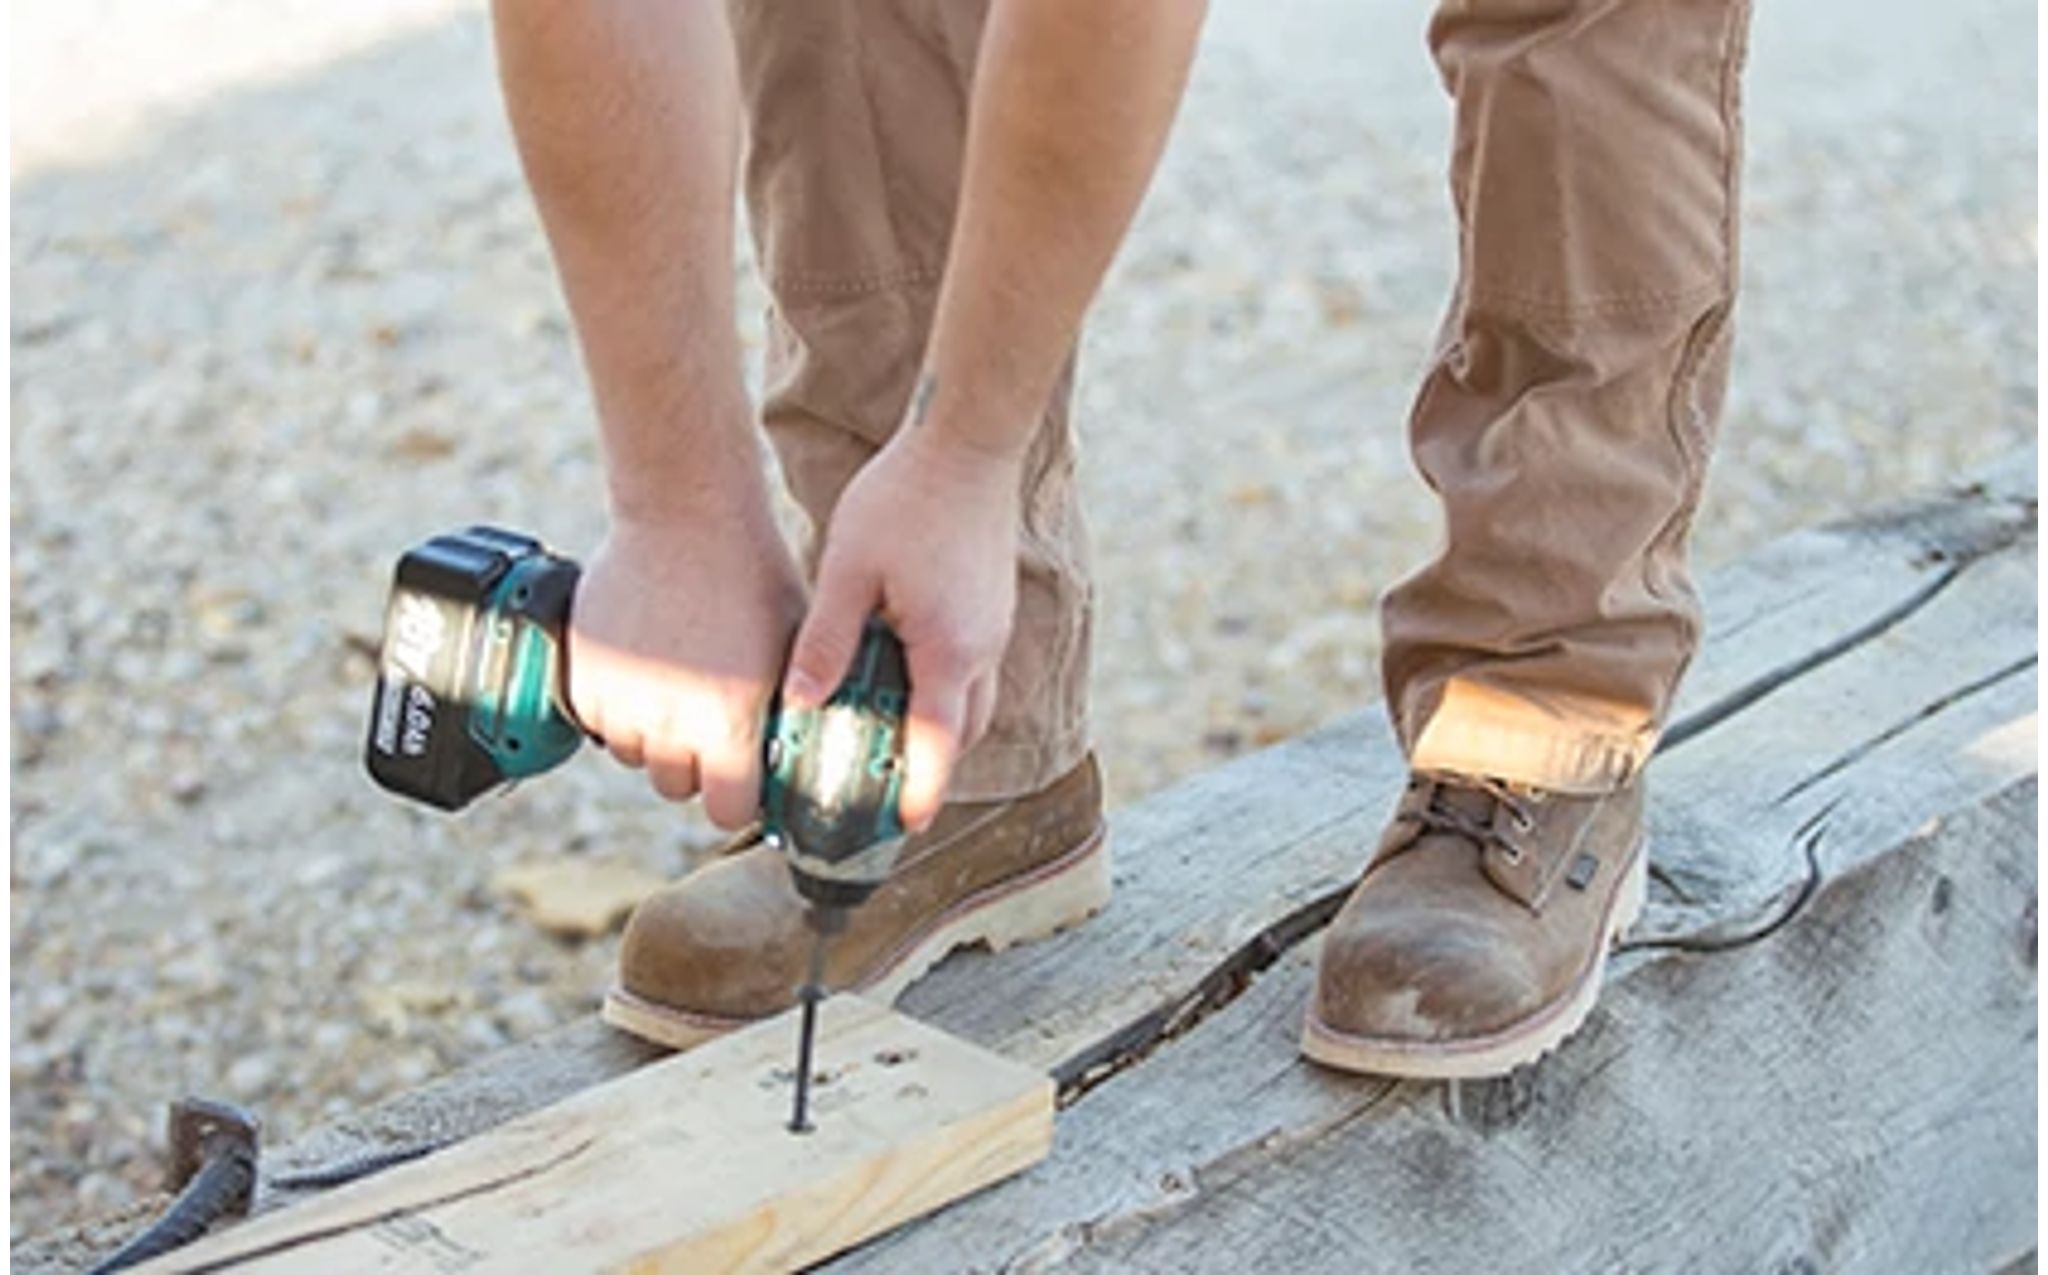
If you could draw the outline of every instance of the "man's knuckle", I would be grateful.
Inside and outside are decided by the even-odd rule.
[[[669,762],[650,768],[650,778],[654,788],[661,796],[673,800],[682,800],[694,795],[698,787],[693,770],[687,766]]]

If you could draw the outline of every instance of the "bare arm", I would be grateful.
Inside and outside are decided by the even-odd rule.
[[[996,0],[983,40],[972,101],[963,189],[933,331],[906,427],[848,486],[828,530],[814,602],[794,650],[787,692],[796,703],[816,700],[837,682],[851,657],[864,615],[879,607],[905,641],[913,689],[903,815],[916,826],[937,812],[960,750],[984,732],[994,706],[997,672],[1013,619],[1021,460],[1079,326],[1149,181],[1180,98],[1204,11],[1202,0]]]
[[[573,316],[598,409],[612,514],[606,539],[588,562],[571,614],[569,692],[577,715],[626,764],[646,767],[658,792],[680,801],[701,790],[714,821],[737,828],[756,812],[761,719],[805,599],[801,577],[774,524],[744,385],[733,315],[733,212],[738,123],[736,76],[723,4],[652,0],[494,0],[493,15],[506,107]]]
[[[985,34],[974,90],[960,209],[919,393],[932,428],[955,440],[1003,454],[1021,455],[1081,323],[1152,175],[1182,94],[1205,6],[1202,0],[996,0]]]
[[[610,0],[597,6],[568,0],[495,0],[493,11],[503,91],[522,159],[576,324],[599,412],[615,511],[628,516],[669,516],[724,497],[737,471],[758,471],[733,315],[733,209],[738,130],[737,84],[723,5],[666,0]]]

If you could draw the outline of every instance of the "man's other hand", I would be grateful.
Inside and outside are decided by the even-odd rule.
[[[995,707],[999,665],[1009,638],[1015,607],[1019,474],[1018,460],[945,440],[929,429],[910,424],[861,470],[842,495],[827,530],[812,605],[792,653],[784,695],[791,704],[816,704],[828,698],[848,670],[867,616],[879,610],[905,645],[911,688],[900,816],[911,830],[926,826],[942,806],[955,762],[986,731]]]

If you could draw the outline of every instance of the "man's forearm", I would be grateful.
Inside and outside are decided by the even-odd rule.
[[[961,200],[934,327],[911,417],[957,440],[997,454],[1021,455],[1080,324],[1150,179],[1181,95],[1206,5],[1200,0],[995,0],[978,59]]]
[[[723,5],[643,0],[585,4],[567,0],[494,0],[493,15],[506,108],[573,316],[598,406],[614,513],[658,519],[705,508],[758,468],[733,321],[733,185],[738,133],[736,84]]]

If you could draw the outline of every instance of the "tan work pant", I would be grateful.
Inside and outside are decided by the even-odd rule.
[[[1448,537],[1439,555],[1386,596],[1384,673],[1390,708],[1413,763],[1570,790],[1600,791],[1626,778],[1648,755],[1700,632],[1684,551],[1726,383],[1735,281],[1740,75],[1747,0],[1444,0],[1430,28],[1430,46],[1457,107],[1450,178],[1460,226],[1460,279],[1410,425],[1416,463],[1443,501]],[[797,499],[822,528],[843,486],[903,417],[926,340],[956,202],[983,0],[731,1],[749,129],[744,182],[757,249],[774,300],[763,419]],[[1048,405],[1024,469],[1017,618],[991,734],[964,761],[953,795],[980,800],[1034,790],[1084,754],[1091,594],[1075,477],[1068,374]]]

